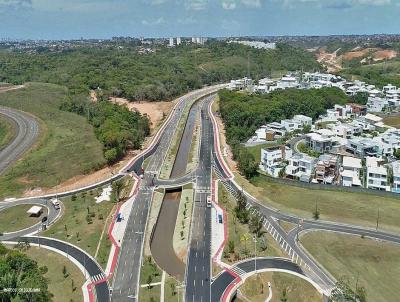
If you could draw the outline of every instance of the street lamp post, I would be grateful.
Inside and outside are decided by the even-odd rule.
[[[257,273],[257,268],[256,263],[257,259],[256,252],[256,247],[257,239],[255,235],[254,235],[253,239],[254,243],[254,249],[255,255],[254,253],[255,257],[255,273]]]

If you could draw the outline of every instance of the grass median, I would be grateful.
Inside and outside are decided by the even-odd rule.
[[[269,294],[268,283],[270,281],[272,292],[272,297],[271,301],[285,301],[308,302],[322,302],[323,300],[322,295],[308,282],[298,277],[286,273],[266,272],[248,278],[239,288],[241,295],[239,296],[240,301],[265,302]],[[240,299],[241,296],[244,299]]]
[[[16,131],[15,127],[11,121],[10,121],[6,118],[0,115],[0,150],[1,150],[7,146],[12,140],[15,137]]]
[[[52,301],[57,302],[78,302],[83,301],[82,286],[85,280],[82,271],[69,260],[65,257],[56,253],[43,248],[31,247],[23,252],[29,257],[37,262],[39,266],[43,267],[43,266],[47,267],[47,273],[44,275],[48,281],[48,287],[50,292],[54,295]],[[64,272],[64,266],[65,268],[65,275]]]
[[[81,193],[67,198],[63,200],[65,211],[62,217],[53,225],[43,233],[43,235],[66,241],[78,246],[93,256],[95,255],[99,244],[100,246],[98,253],[98,259],[103,266],[107,260],[110,248],[110,244],[101,241],[101,234],[107,238],[103,240],[109,240],[107,234],[106,229],[104,233],[102,232],[107,225],[107,216],[114,214],[115,198],[113,194],[110,201],[103,201],[100,203],[95,203],[95,197],[101,193],[102,189],[98,189],[93,191]]]
[[[0,94],[0,105],[16,108],[36,116],[40,122],[40,136],[38,142],[33,149],[28,152],[23,159],[14,164],[0,179],[0,198],[20,195],[25,191],[33,189],[53,187],[74,176],[90,172],[105,164],[101,143],[96,138],[92,126],[88,124],[85,118],[59,109],[67,94],[66,88],[56,85],[40,83],[26,84],[26,88],[11,91]]]
[[[218,190],[219,206],[225,209],[226,216],[225,219],[228,224],[228,235],[226,244],[223,253],[223,260],[229,263],[233,263],[241,259],[250,257],[254,257],[254,247],[253,234],[251,234],[248,224],[241,223],[236,217],[235,211],[236,201],[232,195],[230,195],[223,185],[219,182]],[[268,256],[284,256],[283,252],[279,247],[275,240],[263,229],[264,234],[262,238],[258,238],[256,247],[257,257]],[[265,240],[265,242],[261,241]]]
[[[34,225],[40,222],[43,217],[47,216],[47,208],[43,206],[43,213],[38,217],[31,216],[26,212],[34,205],[16,205],[18,206],[11,207],[4,210],[0,211],[0,233],[13,232],[25,229]]]
[[[254,177],[251,181],[247,181],[243,177],[236,173],[235,179],[243,188],[254,196],[265,205],[274,207],[284,212],[311,219],[316,206],[317,206],[320,212],[320,219],[375,228],[378,216],[378,208],[379,210],[379,223],[380,229],[397,232],[400,232],[400,199],[397,197],[389,197],[363,193],[355,193],[332,190],[322,190],[302,188],[294,186],[276,183],[263,176]]]
[[[367,301],[381,302],[392,301],[398,301],[398,297],[400,293],[398,286],[400,279],[400,246],[388,243],[361,237],[341,234],[326,232],[311,232],[300,237],[301,243],[316,260],[320,263],[337,279],[344,277],[349,278],[349,284],[354,289],[356,284],[365,288],[367,293]]]

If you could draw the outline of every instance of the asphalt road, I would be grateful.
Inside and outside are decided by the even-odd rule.
[[[202,119],[199,165],[197,169],[195,200],[191,228],[191,238],[187,264],[185,283],[186,284],[185,301],[192,302],[210,301],[211,292],[211,213],[211,209],[207,207],[206,202],[208,196],[211,196],[211,148],[213,141],[213,130],[208,118],[207,109],[210,102],[215,96],[210,96],[203,101],[201,107],[201,121]]]
[[[160,170],[175,131],[176,130],[184,108],[188,102],[201,97],[211,92],[216,90],[215,87],[209,87],[186,95],[181,98],[171,117],[159,138],[159,142],[147,151],[145,155],[136,162],[132,164],[128,171],[139,171],[142,163],[147,157],[151,155],[146,171],[140,185],[138,193],[135,198],[130,216],[128,219],[120,254],[114,276],[112,301],[138,301],[138,297],[144,235],[146,231],[146,226],[153,189],[152,182],[155,175],[159,175]]]
[[[66,253],[80,263],[86,270],[89,274],[89,276],[85,276],[86,278],[90,278],[92,282],[96,282],[98,280],[104,279],[105,275],[102,269],[92,257],[85,252],[70,244],[49,238],[45,237],[25,236],[27,237],[21,237],[21,239],[30,243],[34,243],[43,246],[47,246],[61,251]],[[105,280],[96,284],[95,287],[97,301],[102,302],[109,302],[109,289],[108,282]]]
[[[6,209],[19,205],[29,204],[30,205],[37,205],[42,206],[47,208],[48,210],[46,225],[51,225],[60,214],[61,209],[57,211],[52,204],[48,200],[37,198],[39,199],[20,200],[16,201],[2,202],[0,204],[0,212]],[[16,231],[16,232],[0,234],[0,241],[10,240],[15,238],[38,232],[41,228],[42,223],[40,222],[23,230]]]
[[[267,269],[274,270],[284,270],[295,273],[299,274],[304,275],[304,273],[300,267],[294,263],[287,259],[279,258],[266,257],[264,258],[250,259],[239,263],[232,266],[231,270],[236,273],[240,276],[251,273]],[[211,286],[211,290],[212,294],[211,299],[212,302],[219,302],[222,298],[225,291],[227,287],[235,281],[235,277],[229,272],[225,270],[216,277]]]
[[[0,114],[10,120],[12,120],[15,125],[16,130],[17,134],[10,144],[9,144],[0,151],[0,175],[2,175],[6,170],[9,167],[23,155],[28,149],[32,147],[38,137],[39,133],[39,125],[37,121],[31,116],[27,114],[17,110],[1,106],[0,107]]]

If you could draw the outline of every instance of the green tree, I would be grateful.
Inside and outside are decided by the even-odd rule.
[[[123,180],[117,180],[112,183],[112,188],[114,192],[116,197],[116,201],[119,202],[120,200],[120,196],[121,192],[124,187],[124,183]]]
[[[262,220],[259,216],[255,215],[252,215],[249,222],[249,228],[250,232],[254,234],[255,236],[260,237],[262,233],[263,223],[262,225]]]

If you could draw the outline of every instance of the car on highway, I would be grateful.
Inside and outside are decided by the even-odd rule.
[[[206,204],[208,208],[211,208],[211,196],[207,196],[207,199]]]
[[[60,209],[60,205],[59,200],[55,198],[56,199],[52,199],[51,202],[55,209],[58,210]]]

